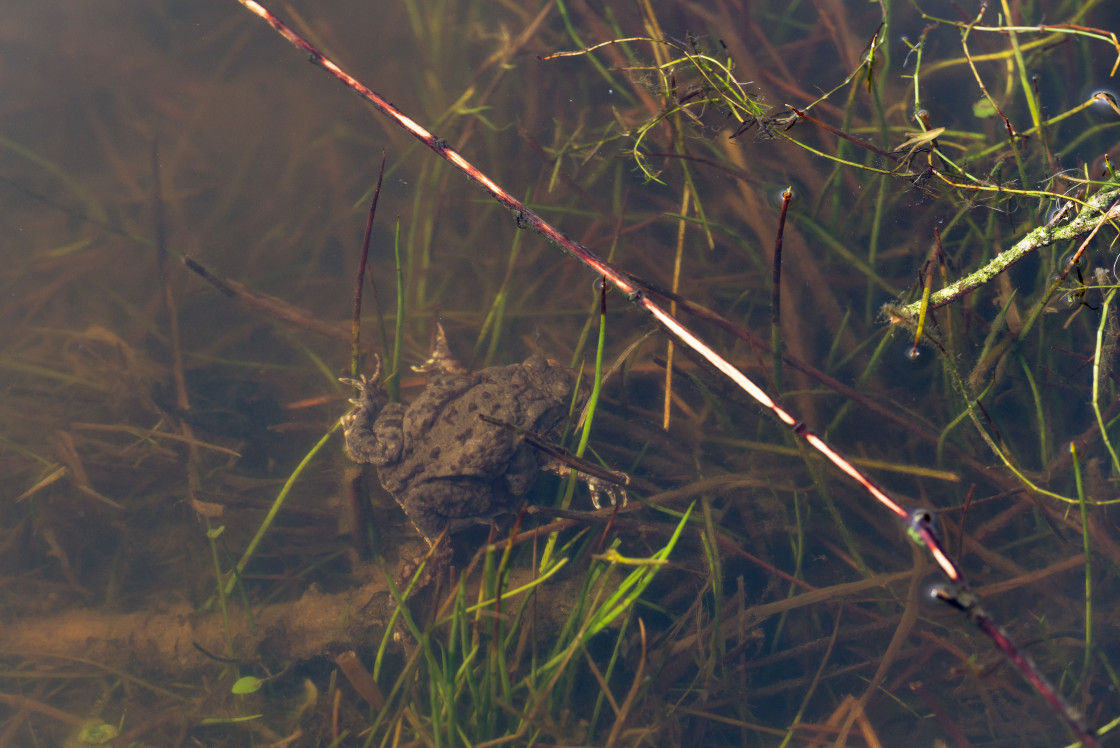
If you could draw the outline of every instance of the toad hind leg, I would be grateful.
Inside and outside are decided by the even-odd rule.
[[[474,524],[487,524],[499,515],[513,511],[499,484],[489,480],[463,477],[443,479],[424,483],[405,492],[398,500],[411,522],[431,546],[445,530],[452,532]]]
[[[566,479],[571,470],[575,469],[577,479],[584,483],[589,491],[594,509],[598,510],[602,508],[601,498],[605,493],[612,506],[628,504],[628,495],[625,487],[629,485],[629,475],[619,471],[607,471],[568,455],[563,460],[551,457],[544,460],[540,468]],[[580,468],[585,465],[590,469],[586,472]]]

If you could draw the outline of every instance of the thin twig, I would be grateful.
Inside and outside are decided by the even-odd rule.
[[[355,288],[352,324],[351,365],[350,377],[357,378],[361,370],[360,351],[360,320],[362,304],[363,286],[366,274],[370,240],[385,169],[386,155],[383,150],[379,174],[368,214],[363,240]],[[377,286],[371,274],[370,283],[379,322],[380,341],[383,356],[387,350],[387,336]]]

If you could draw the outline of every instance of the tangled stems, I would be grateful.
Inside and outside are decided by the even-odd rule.
[[[986,284],[1031,252],[1058,241],[1074,239],[1098,227],[1103,221],[1120,218],[1120,186],[1112,186],[1098,192],[1086,201],[1078,215],[1067,224],[1054,226],[1042,226],[1035,229],[1009,249],[999,254],[986,265],[931,295],[928,301],[928,311],[953,302],[970,292]],[[922,305],[921,300],[903,306],[889,305],[883,310],[891,322],[912,326],[916,324]]]

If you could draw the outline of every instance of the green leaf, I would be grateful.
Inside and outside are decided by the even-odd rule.
[[[973,105],[973,115],[978,118],[988,118],[996,115],[996,110],[994,105],[986,98],[978,101]]]
[[[120,735],[118,728],[111,724],[100,722],[95,722],[82,727],[77,736],[78,742],[82,744],[100,745],[105,744],[113,740]]]
[[[253,676],[246,676],[237,680],[233,685],[231,689],[232,693],[238,695],[245,695],[257,692],[263,684],[262,680]]]

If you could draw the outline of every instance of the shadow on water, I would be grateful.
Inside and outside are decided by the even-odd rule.
[[[115,2],[15,5],[0,26],[0,191],[3,195],[0,315],[0,610],[5,628],[0,696],[0,745],[357,745],[410,744],[675,745],[1062,745],[1072,740],[1061,720],[963,615],[928,598],[937,571],[889,513],[716,374],[667,342],[617,291],[606,296],[603,387],[586,458],[631,475],[629,507],[592,515],[586,490],[577,488],[568,513],[551,509],[566,487],[552,474],[538,478],[514,548],[507,517],[487,554],[484,526],[461,533],[414,578],[428,550],[372,470],[352,465],[332,429],[347,408],[353,285],[369,201],[386,153],[362,319],[363,368],[399,355],[402,400],[418,398],[437,321],[460,360],[476,370],[541,354],[593,376],[601,319],[591,276],[277,37],[235,2]],[[1070,198],[1113,188],[1120,115],[1098,92],[1116,92],[1118,12],[1106,2],[995,2],[965,38],[958,3],[819,3],[570,3],[277,3],[272,9],[330,57],[449,143],[548,220],[630,273],[716,312],[752,336],[700,321],[705,339],[910,506],[927,506],[990,613],[1094,728],[1115,718],[1117,631],[1110,612],[1120,553],[1116,535],[1116,227],[1103,227],[1051,297],[1047,292],[1081,242],[1058,241],[927,316],[916,358],[913,331],[882,311],[970,274],[1057,214]],[[772,261],[782,190],[794,187],[784,234],[780,328],[772,329]],[[233,286],[220,289],[184,267],[187,256]],[[584,55],[537,58],[632,36]]]

